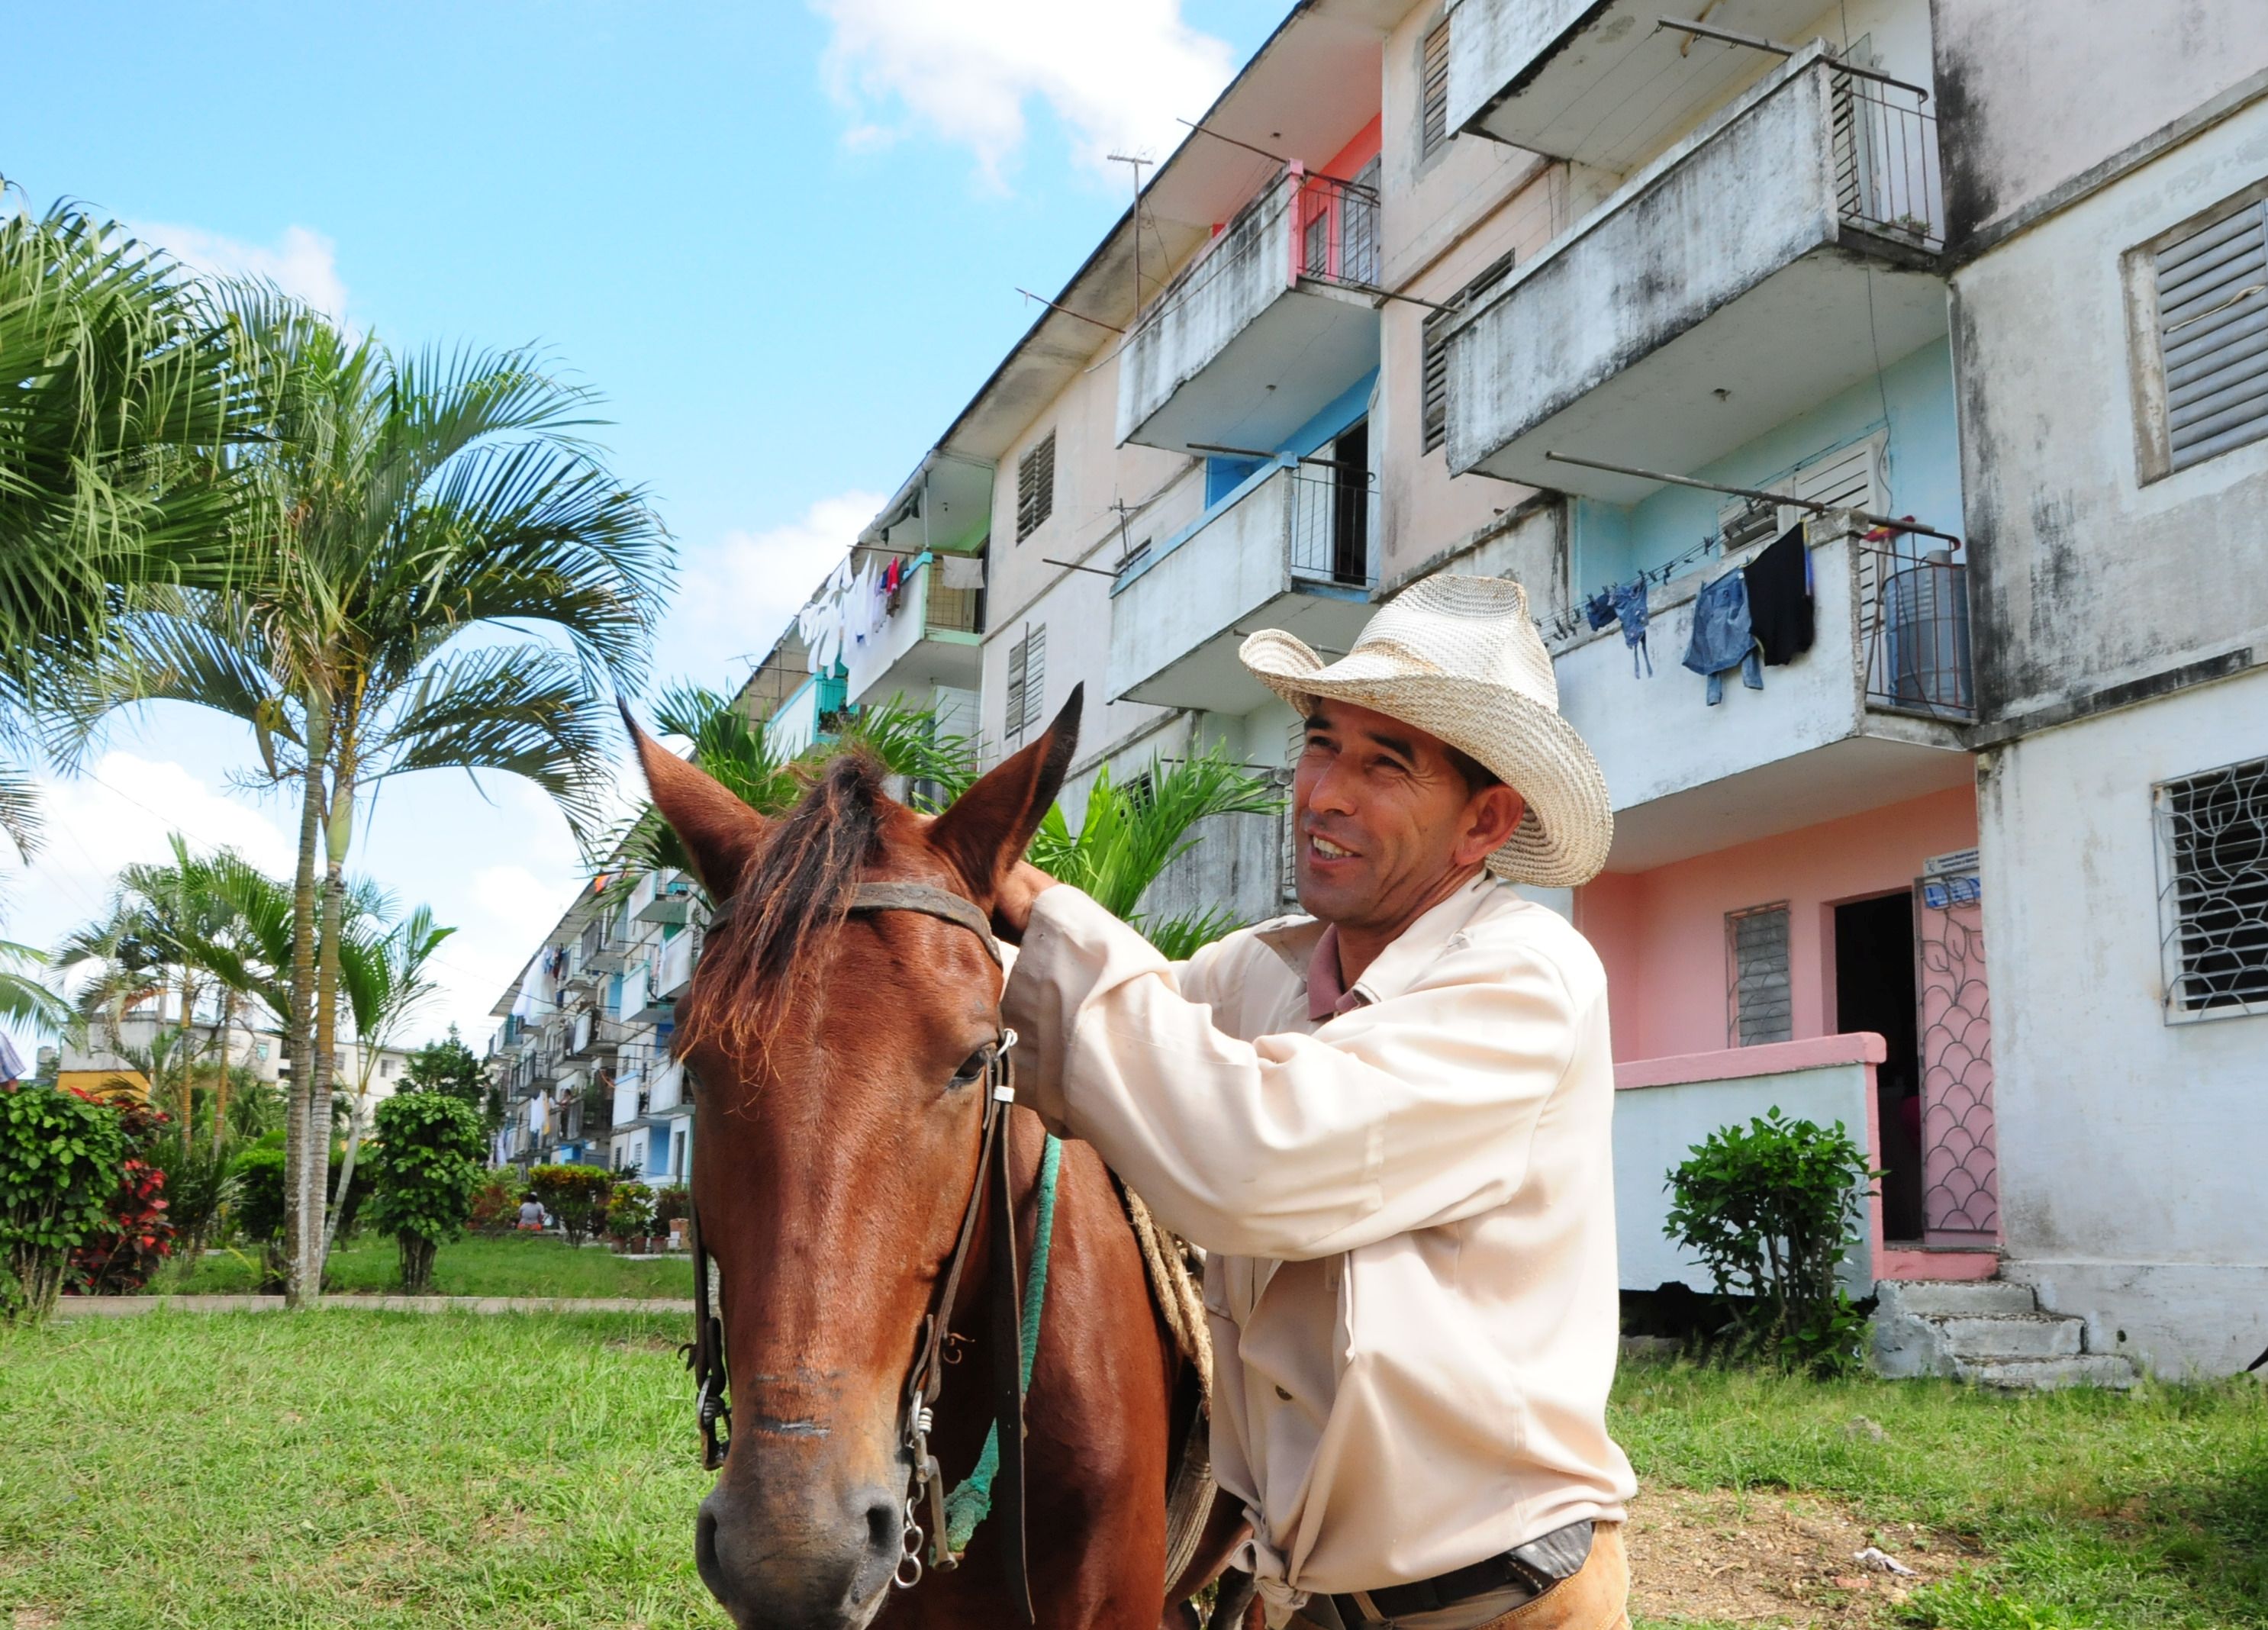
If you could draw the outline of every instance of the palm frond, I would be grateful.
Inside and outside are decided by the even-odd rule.
[[[1229,814],[1275,814],[1281,807],[1281,795],[1269,781],[1249,776],[1219,746],[1200,756],[1168,763],[1156,760],[1131,783],[1115,783],[1106,766],[1096,774],[1079,832],[1072,835],[1060,803],[1050,809],[1028,852],[1033,863],[1058,880],[1076,885],[1121,918],[1133,918],[1142,896],[1168,864],[1195,842],[1190,831],[1200,820]]]
[[[80,1021],[70,1002],[36,979],[27,970],[42,964],[46,959],[35,948],[0,940],[0,1018],[43,1035],[62,1036],[75,1032]]]

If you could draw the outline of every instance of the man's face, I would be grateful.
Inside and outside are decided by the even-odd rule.
[[[1522,809],[1517,795],[1499,785],[1472,792],[1441,741],[1389,716],[1351,703],[1318,699],[1312,704],[1293,785],[1299,890],[1302,907],[1322,920],[1357,928],[1397,929],[1433,903],[1512,834]]]

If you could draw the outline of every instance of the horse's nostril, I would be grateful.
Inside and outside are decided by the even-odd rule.
[[[720,1602],[725,1599],[725,1580],[717,1553],[718,1520],[705,1504],[697,1513],[696,1543],[697,1572]]]
[[[887,1553],[897,1551],[902,1545],[899,1512],[894,1502],[881,1499],[869,1505],[866,1513],[870,1545],[876,1552]]]

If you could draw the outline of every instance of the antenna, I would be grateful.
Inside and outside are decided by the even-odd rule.
[[[1132,221],[1134,232],[1133,253],[1136,312],[1138,317],[1143,299],[1140,258],[1142,167],[1145,165],[1154,165],[1156,160],[1145,157],[1112,152],[1106,155],[1108,161],[1128,163],[1133,180],[1133,206]]]

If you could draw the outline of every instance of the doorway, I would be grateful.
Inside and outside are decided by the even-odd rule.
[[[1876,1163],[1885,1170],[1880,1184],[1885,1240],[1918,1243],[1925,1235],[1922,1110],[1918,1062],[1913,898],[1911,889],[1834,907],[1836,1028],[1838,1032],[1874,1031],[1885,1037],[1886,1058],[1876,1072],[1879,1140]]]
[[[1367,420],[1357,422],[1331,442],[1333,508],[1331,574],[1336,582],[1351,585],[1366,583],[1369,576],[1370,517],[1372,500]]]

